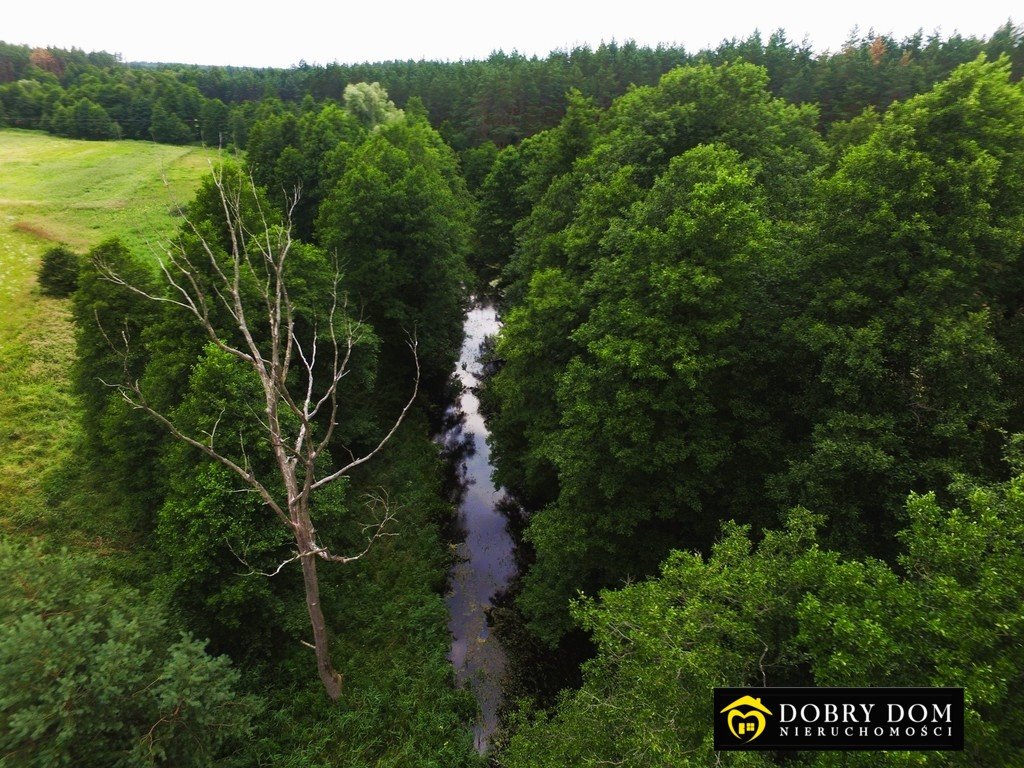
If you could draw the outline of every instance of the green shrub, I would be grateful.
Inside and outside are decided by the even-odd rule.
[[[57,297],[67,297],[77,289],[78,276],[79,256],[62,243],[48,249],[43,255],[38,276],[39,285],[44,294]]]
[[[208,656],[201,641],[171,632],[159,607],[132,590],[113,586],[95,577],[94,559],[62,553],[47,555],[34,546],[17,545],[0,538],[0,751],[2,764],[11,768],[68,765],[91,767],[208,766],[232,753],[246,735],[257,704],[251,697],[235,695],[240,676],[225,657]]]

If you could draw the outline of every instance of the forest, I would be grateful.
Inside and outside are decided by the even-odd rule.
[[[201,153],[173,181],[183,198],[145,197],[158,174],[129,186],[141,232],[103,206],[84,226],[13,210],[0,221],[0,382],[11,397],[0,414],[0,766],[405,766],[534,768],[592,766],[1024,766],[1024,28],[1008,23],[988,37],[852,35],[841,51],[820,53],[777,30],[700,51],[611,43],[531,57],[497,51],[484,61],[300,65],[286,70],[129,63],[112,54],[0,44],[0,207],[13,205],[17,153],[44,140],[66,152],[169,152]],[[963,751],[715,751],[711,691],[725,686],[958,686],[966,691]],[[446,600],[464,537],[457,512],[473,481],[458,473],[472,449],[453,450],[439,435],[457,430],[467,310],[493,305],[502,328],[481,345],[474,393],[487,427],[487,458],[515,551],[514,579],[478,609],[503,656],[498,726],[481,741],[476,687],[457,684]],[[62,194],[61,209],[87,208],[106,181],[81,175]],[[166,175],[172,154],[148,159]]]

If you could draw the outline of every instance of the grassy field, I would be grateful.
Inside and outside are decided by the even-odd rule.
[[[38,292],[35,276],[41,254],[51,245],[61,241],[82,252],[115,234],[140,253],[156,248],[176,230],[175,207],[188,201],[215,154],[195,147],[177,147],[140,142],[92,142],[65,140],[29,131],[0,130],[0,531],[41,533],[50,528],[55,516],[67,513],[47,500],[46,482],[50,473],[61,468],[77,435],[78,414],[70,389],[69,369],[73,359],[74,345],[67,301],[44,297]],[[102,547],[102,534],[66,522],[59,527]]]

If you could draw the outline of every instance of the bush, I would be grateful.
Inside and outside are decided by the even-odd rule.
[[[115,587],[95,577],[96,560],[63,552],[47,556],[34,546],[21,546],[0,538],[0,751],[2,764],[11,768],[64,765],[108,767],[207,766],[235,751],[247,734],[257,701],[235,693],[240,677],[225,657],[211,657],[201,641],[171,632],[159,607],[132,590]]]
[[[63,244],[49,248],[43,255],[38,277],[38,282],[43,293],[50,296],[59,297],[67,297],[77,289],[79,256]]]

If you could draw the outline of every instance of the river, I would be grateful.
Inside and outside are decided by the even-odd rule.
[[[458,546],[457,561],[452,570],[449,592],[446,596],[452,642],[450,657],[459,685],[468,685],[478,703],[479,713],[474,728],[476,749],[483,753],[498,724],[498,712],[502,699],[502,681],[506,660],[503,650],[488,626],[486,613],[496,593],[506,587],[515,573],[514,544],[497,504],[503,493],[492,484],[486,426],[474,388],[480,383],[483,367],[479,359],[481,346],[486,337],[494,335],[500,327],[494,307],[488,304],[477,304],[468,311],[464,324],[465,338],[456,372],[463,389],[457,403],[451,408],[446,423],[450,425],[442,437],[447,452],[456,457],[458,479],[463,490],[458,510],[458,525],[466,537]]]

